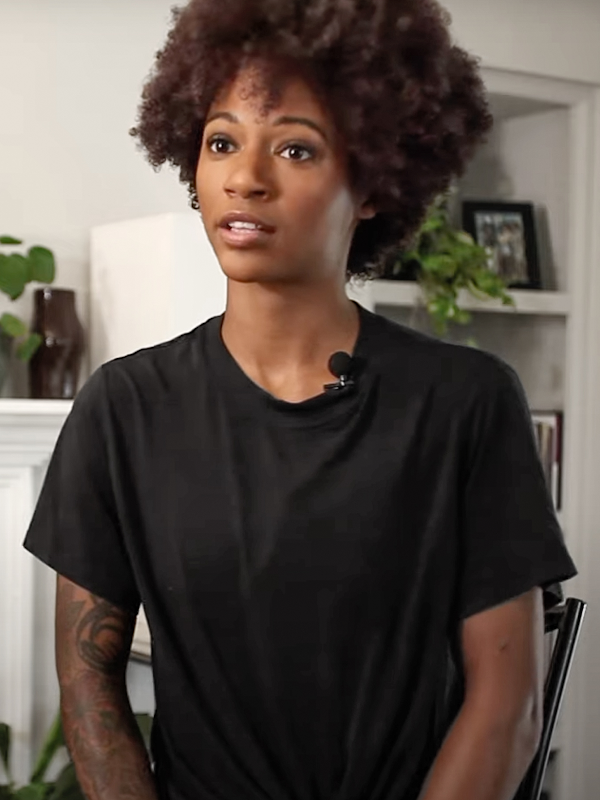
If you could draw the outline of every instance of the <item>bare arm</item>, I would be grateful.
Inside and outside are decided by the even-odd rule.
[[[125,679],[125,673],[135,622],[134,617],[60,576],[57,583],[56,618],[56,661],[61,693],[61,711],[66,742],[74,763],[80,785],[88,800],[156,800],[157,794],[147,753],[128,700]]]
[[[541,590],[537,589],[496,608],[475,615],[464,622],[462,638],[466,678],[465,702],[436,760],[422,796],[423,800],[512,800],[536,752],[541,730],[543,710],[543,607]]]

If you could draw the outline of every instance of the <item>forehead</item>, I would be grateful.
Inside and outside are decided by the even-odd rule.
[[[258,64],[251,64],[240,68],[232,80],[219,91],[209,109],[209,114],[218,111],[231,111],[243,121],[252,121],[267,123],[276,116],[284,114],[308,116],[333,129],[334,124],[323,100],[309,80],[300,71],[289,68],[278,72],[272,67],[266,68]]]

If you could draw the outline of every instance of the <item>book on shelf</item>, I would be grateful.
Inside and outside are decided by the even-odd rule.
[[[563,415],[560,411],[543,412],[539,411],[532,411],[532,420],[541,462],[549,489],[556,509],[560,511],[561,505],[562,459]]]

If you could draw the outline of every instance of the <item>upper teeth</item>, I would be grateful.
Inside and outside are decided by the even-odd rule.
[[[259,227],[257,224],[249,222],[241,221],[236,221],[229,223],[230,228],[247,229],[258,229]]]

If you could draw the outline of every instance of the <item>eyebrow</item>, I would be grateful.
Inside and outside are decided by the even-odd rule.
[[[328,143],[329,138],[321,126],[309,118],[286,115],[276,119],[273,124],[274,126],[289,125],[296,124],[305,126],[315,131]],[[224,119],[234,124],[240,124],[239,118],[230,112],[223,111],[221,112],[216,112],[209,116],[205,124],[207,125],[215,119]]]

